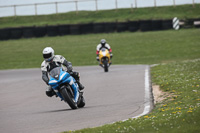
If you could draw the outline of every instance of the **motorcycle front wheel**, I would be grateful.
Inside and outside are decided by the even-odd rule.
[[[65,102],[67,102],[69,106],[73,109],[77,109],[78,108],[77,104],[74,99],[73,94],[71,94],[71,92],[66,89],[68,88],[62,88],[60,91],[60,93],[62,96]],[[67,89],[72,89],[70,88],[69,88]],[[67,87],[69,87],[68,85]]]
[[[104,62],[104,72],[108,72],[108,61],[106,59]]]

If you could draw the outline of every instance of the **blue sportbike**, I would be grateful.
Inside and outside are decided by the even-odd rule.
[[[52,69],[49,74],[50,76],[49,84],[53,89],[56,93],[56,97],[57,96],[61,98],[61,100],[63,100],[73,109],[75,109],[80,108],[85,106],[85,102],[82,91],[80,92],[78,84],[77,85],[76,81],[68,72],[64,71],[63,70],[61,67],[57,67],[53,69]]]

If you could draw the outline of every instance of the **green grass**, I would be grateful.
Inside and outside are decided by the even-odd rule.
[[[0,69],[6,69],[29,68],[39,68],[42,61],[42,50],[47,46],[52,46],[55,50],[55,54],[60,54],[66,57],[67,60],[71,61],[74,66],[97,65],[96,56],[96,47],[100,40],[104,37],[111,46],[113,50],[113,64],[151,64],[164,63],[184,60],[195,59],[200,57],[199,46],[200,48],[200,36],[199,38],[200,30],[198,29],[188,29],[186,30],[181,30],[177,31],[171,30],[166,31],[150,32],[135,32],[133,33],[129,32],[121,33],[99,34],[78,35],[74,36],[70,35],[69,36],[47,37],[42,38],[22,39],[16,40],[0,41],[0,54],[1,52],[0,60],[1,64]]]
[[[152,82],[160,86],[163,91],[169,92],[172,96],[161,103],[156,105],[152,112],[149,114],[136,119],[130,119],[125,122],[116,122],[115,124],[89,129],[84,129],[76,132],[88,133],[105,132],[140,132],[144,133],[165,132],[175,133],[180,132],[200,132],[199,124],[200,126],[200,93],[199,89],[200,85],[200,60],[185,62],[179,62],[181,61],[198,59],[200,56],[199,47],[200,49],[200,29],[184,29],[177,31],[172,30],[153,32],[133,32],[103,34],[73,35],[64,36],[37,38],[2,41],[0,41],[0,63],[0,69],[36,68],[39,68],[42,61],[42,51],[44,47],[49,46],[54,47],[56,54],[60,54],[66,57],[66,59],[72,62],[73,66],[96,65],[98,64],[96,60],[96,46],[102,38],[105,38],[111,46],[113,50],[113,65],[118,64],[154,64],[167,63],[164,65],[159,65],[151,69]],[[131,9],[125,9],[93,12],[85,11],[81,12],[77,15],[73,12],[55,15],[32,16],[10,17],[0,18],[0,28],[26,26],[35,26],[62,24],[86,23],[93,22],[125,21],[129,20],[150,19],[170,19],[176,16],[177,17],[182,19],[189,18],[200,18],[200,4],[196,4],[194,9],[191,5],[186,5],[174,7],[141,8],[135,9],[131,13]]]
[[[173,6],[145,8],[141,8],[133,9],[133,11],[130,9],[118,9],[118,11],[114,10],[104,10],[96,12],[97,11],[80,11],[77,15],[76,12],[63,13],[50,15],[30,16],[26,16],[8,17],[0,18],[0,28],[10,27],[31,26],[42,26],[47,25],[68,24],[87,23],[96,22],[100,22],[121,21],[133,20],[154,19],[171,19],[175,17],[177,17],[181,19],[192,18],[200,18],[200,4],[195,4],[195,8],[191,5],[184,5],[173,7]]]
[[[105,125],[100,127],[94,128],[83,129],[75,132],[76,133],[110,133],[115,132],[126,133],[134,133],[132,132],[141,133],[163,133],[167,132],[174,133],[186,133],[190,132],[192,133],[196,133],[200,132],[200,114],[199,116],[200,108],[200,60],[194,60],[192,61],[182,62],[170,63],[163,65],[159,65],[155,67],[151,68],[151,74],[153,83],[159,85],[163,91],[170,93],[171,97],[156,105],[152,112],[149,114],[136,119],[130,119],[124,122],[117,122],[113,124]]]

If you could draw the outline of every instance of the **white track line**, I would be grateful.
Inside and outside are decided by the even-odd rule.
[[[150,112],[150,106],[151,108],[150,103],[150,90],[151,92],[150,87],[150,82],[149,78],[150,78],[149,70],[149,66],[147,66],[145,70],[145,78],[144,76],[145,80],[145,90],[144,105],[144,109],[143,113],[138,115],[139,116],[131,117],[133,118],[137,118],[147,114]],[[122,122],[129,120],[130,119],[124,119],[126,120],[122,120]],[[111,122],[113,123],[109,123],[112,124],[117,123],[115,122]]]
[[[144,105],[144,109],[143,113],[137,116],[136,116],[132,118],[137,118],[144,115],[148,114],[150,111],[150,85],[149,76],[150,78],[149,74],[149,70],[148,66],[145,70],[145,94]]]
[[[150,112],[150,82],[149,77],[150,79],[149,72],[149,67],[146,67],[145,72],[145,90],[144,105],[144,109],[143,113],[138,115],[139,116],[131,117],[133,118],[137,118],[147,114]],[[127,121],[128,119],[124,120],[122,121]]]

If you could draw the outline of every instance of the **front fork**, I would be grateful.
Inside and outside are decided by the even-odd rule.
[[[104,64],[106,64],[103,62],[107,61],[108,68],[111,64],[111,63],[108,58],[102,58],[102,59],[99,65],[103,68],[104,68]],[[109,62],[110,62],[110,63],[109,64]]]
[[[75,83],[75,78],[74,80],[71,76],[67,82],[71,87],[71,88],[66,87],[68,86],[61,86],[61,88],[53,88],[53,89],[56,93],[57,96],[61,98],[61,101],[64,100],[62,96],[58,90],[62,89],[66,89],[65,88],[72,94],[73,94],[73,95],[75,102],[77,102],[79,97],[79,87],[77,83]],[[73,88],[73,93],[72,91]]]
[[[74,92],[74,98],[75,102],[78,102],[79,94],[79,87],[77,83],[75,83],[75,78],[74,80],[71,76],[71,82],[70,80],[69,84],[72,88]]]

